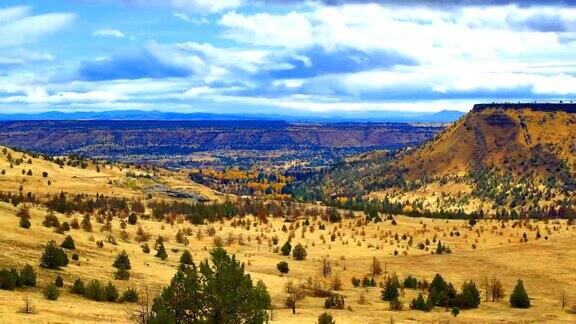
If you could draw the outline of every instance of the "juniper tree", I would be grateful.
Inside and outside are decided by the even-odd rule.
[[[296,260],[303,260],[306,258],[307,254],[307,253],[304,247],[299,243],[295,246],[295,247],[293,251],[293,258]]]
[[[75,243],[73,239],[70,235],[66,236],[66,237],[61,245],[61,247],[66,249],[73,250],[75,249]]]
[[[523,282],[521,279],[519,279],[514,289],[514,290],[510,296],[510,300],[509,300],[512,307],[517,308],[528,308],[531,306],[530,303],[530,299],[524,287]]]
[[[77,294],[82,295],[85,293],[85,287],[81,279],[77,278],[70,289],[70,290],[73,294]]]
[[[168,256],[162,240],[161,239],[158,243],[157,252],[155,255],[156,257],[161,259],[162,260],[166,260]]]
[[[130,274],[129,270],[131,269],[131,265],[128,254],[124,249],[122,252],[121,252],[117,255],[113,264],[113,267],[117,269],[116,273],[115,274],[115,278],[121,280],[128,280],[130,276]]]
[[[32,266],[28,264],[21,269],[20,276],[23,286],[28,286],[35,287],[36,285],[37,276]]]
[[[390,301],[399,296],[398,286],[397,285],[391,277],[387,277],[385,284],[381,292],[381,299],[384,301]]]
[[[261,281],[254,286],[250,275],[245,274],[244,265],[237,261],[235,256],[230,257],[223,248],[218,247],[212,250],[210,261],[206,260],[195,266],[181,268],[174,277],[170,285],[165,288],[160,296],[155,299],[152,308],[152,314],[148,320],[152,323],[183,323],[202,322],[225,323],[263,323],[269,318],[266,310],[271,306],[271,300],[265,286]]]
[[[40,266],[52,269],[57,269],[68,264],[68,258],[64,250],[56,246],[56,244],[54,241],[50,241],[45,248],[45,250],[40,260]]]
[[[57,300],[60,294],[58,289],[54,283],[50,283],[44,288],[43,293],[46,299],[51,300]]]
[[[281,251],[282,255],[286,256],[290,255],[292,247],[289,241],[288,241],[282,246]]]
[[[180,259],[180,263],[186,265],[192,265],[193,261],[193,259],[191,253],[187,250],[185,250],[182,255]]]

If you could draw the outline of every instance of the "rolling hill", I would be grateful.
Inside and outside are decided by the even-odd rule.
[[[401,201],[413,208],[440,210],[446,209],[472,211],[480,210],[492,212],[502,209],[518,212],[539,212],[551,206],[559,207],[574,206],[576,182],[576,104],[482,104],[475,106],[471,112],[447,128],[433,139],[418,147],[403,150],[393,157],[387,156],[368,157],[338,166],[320,177],[308,181],[308,186],[319,187],[314,196],[321,199],[361,196],[365,199]]]

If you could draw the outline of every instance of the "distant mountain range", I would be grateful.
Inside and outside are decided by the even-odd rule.
[[[151,111],[133,110],[115,110],[113,111],[87,112],[71,112],[51,111],[39,113],[32,113],[0,114],[0,121],[30,121],[53,120],[158,120],[174,121],[181,120],[185,121],[198,120],[234,120],[238,121],[253,120],[280,120],[290,122],[420,122],[441,123],[452,122],[463,116],[464,112],[449,110],[444,110],[437,112],[420,112],[386,111],[344,112],[310,113],[306,115],[260,114],[220,114],[200,112],[189,113],[167,112],[155,110]]]

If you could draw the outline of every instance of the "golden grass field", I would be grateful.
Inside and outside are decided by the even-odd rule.
[[[119,245],[106,244],[107,232],[103,232],[93,216],[94,232],[73,229],[63,236],[42,225],[47,209],[31,205],[31,229],[19,228],[18,207],[0,202],[0,268],[19,268],[30,263],[38,274],[37,288],[19,288],[14,291],[0,290],[0,323],[93,323],[130,322],[125,310],[130,304],[97,302],[69,293],[69,287],[77,277],[86,283],[95,278],[104,282],[113,281],[120,291],[130,287],[157,293],[169,283],[176,270],[182,250],[188,249],[197,262],[207,257],[216,237],[222,238],[226,249],[238,257],[255,280],[265,281],[273,300],[272,323],[315,323],[318,316],[324,312],[324,298],[307,297],[297,303],[297,314],[284,306],[286,283],[313,280],[327,285],[333,278],[323,278],[321,269],[325,257],[332,265],[332,276],[338,276],[342,281],[347,310],[329,310],[338,323],[462,322],[467,323],[511,322],[576,322],[576,316],[567,310],[576,303],[576,227],[565,221],[533,222],[513,225],[512,221],[503,224],[491,220],[480,221],[472,230],[464,220],[440,220],[396,217],[397,226],[389,222],[364,224],[354,219],[346,219],[336,225],[309,216],[310,225],[303,233],[302,220],[285,224],[282,219],[271,219],[266,225],[251,218],[251,228],[236,226],[234,220],[196,226],[181,220],[173,225],[140,218],[139,223],[151,236],[149,246],[160,234],[168,239],[166,246],[169,256],[166,262],[154,257],[155,250],[145,255],[135,237],[137,226],[128,225],[129,240],[125,242],[120,239],[120,219],[113,219],[112,233]],[[0,175],[0,191],[17,192],[21,184],[24,192],[31,191],[38,195],[61,192],[111,195],[146,199],[146,187],[156,184],[198,192],[214,200],[224,199],[207,188],[188,181],[186,173],[156,170],[154,180],[126,177],[127,166],[102,166],[99,173],[91,163],[86,169],[60,166],[38,158],[10,169],[8,161],[0,155],[0,170],[6,170],[6,175]],[[410,300],[417,295],[417,291],[406,289],[402,298],[404,311],[391,311],[388,303],[380,300],[380,288],[354,288],[351,283],[352,275],[361,278],[367,274],[374,256],[389,273],[395,272],[401,280],[408,274],[430,281],[437,272],[458,288],[466,280],[474,280],[480,288],[482,278],[496,276],[502,280],[508,296],[518,278],[523,279],[533,306],[525,310],[510,308],[507,295],[501,302],[483,302],[478,309],[462,311],[456,319],[446,309],[438,308],[429,313],[409,309]],[[39,260],[46,242],[54,239],[59,245],[68,233],[74,238],[80,259],[58,271],[39,268]],[[280,247],[287,239],[292,234],[292,246],[302,242],[308,253],[306,260],[296,261],[276,253],[271,239],[276,236]],[[122,250],[127,250],[132,264],[131,277],[128,281],[114,280],[113,258]],[[58,301],[47,301],[42,294],[42,288],[58,274],[62,275],[65,285]],[[188,246],[176,243],[176,231],[190,227],[192,234]],[[435,236],[453,250],[451,254],[433,255],[437,243],[432,242]],[[30,298],[37,313],[30,315],[18,313],[26,298]],[[289,262],[290,272],[281,276],[275,265],[282,260]],[[563,311],[560,306],[561,291],[567,291],[570,305]],[[83,215],[57,215],[61,223]],[[429,251],[420,250],[417,245],[430,239]],[[32,170],[33,176],[22,175],[21,169]],[[209,226],[216,230],[215,236],[207,235]],[[97,248],[95,241],[105,241],[103,248]],[[360,295],[366,296],[367,303],[359,304]],[[520,243],[523,233],[527,234],[528,242]],[[23,153],[10,151],[16,158]],[[43,170],[49,173],[47,178],[42,177]],[[319,230],[320,224],[325,224],[326,230]],[[537,230],[543,235],[536,240]],[[412,245],[407,244],[411,235]]]
[[[208,227],[213,226],[217,236],[224,240],[226,249],[246,264],[246,269],[254,278],[264,280],[273,299],[273,322],[313,323],[323,311],[324,298],[307,297],[298,303],[296,316],[284,306],[286,282],[312,279],[327,283],[331,278],[324,279],[321,272],[323,259],[327,258],[332,264],[332,275],[337,275],[344,283],[342,293],[352,310],[330,310],[337,323],[465,322],[470,323],[493,322],[575,322],[576,316],[560,308],[560,294],[563,289],[570,295],[576,290],[576,253],[572,247],[576,244],[575,225],[568,226],[565,221],[545,223],[540,222],[513,228],[510,221],[502,228],[496,221],[481,221],[471,230],[463,220],[452,221],[396,217],[397,225],[388,222],[358,226],[355,220],[345,220],[338,225],[310,219],[311,224],[302,238],[302,227],[282,232],[283,221],[275,219],[266,224],[258,224],[247,229],[233,226],[231,221],[207,225],[196,226],[183,222],[171,225],[153,221],[138,220],[146,231],[153,234],[149,244],[160,234],[170,239],[166,246],[169,256],[165,262],[155,258],[154,253],[144,254],[134,237],[137,226],[128,225],[129,241],[97,248],[89,236],[105,241],[106,233],[100,231],[101,224],[94,223],[94,232],[88,233],[81,230],[70,230],[81,260],[58,271],[39,268],[39,259],[46,241],[53,240],[60,244],[65,236],[41,226],[46,210],[32,208],[32,227],[27,230],[18,227],[17,208],[0,202],[0,249],[2,253],[0,267],[20,267],[27,263],[33,265],[39,275],[38,287],[19,289],[13,292],[0,291],[0,323],[34,322],[39,323],[86,323],[129,322],[125,310],[128,304],[96,302],[70,294],[67,289],[78,276],[85,282],[95,278],[106,282],[112,279],[121,291],[128,287],[147,288],[153,292],[168,284],[175,271],[182,251],[188,248],[196,262],[206,257],[214,239],[206,234]],[[437,272],[458,288],[464,280],[475,280],[478,286],[484,277],[496,275],[502,280],[508,296],[518,278],[523,278],[533,306],[526,310],[509,308],[506,296],[502,302],[483,302],[478,309],[462,311],[456,319],[440,307],[429,313],[408,309],[408,303],[418,292],[406,289],[402,298],[406,307],[401,311],[391,311],[387,302],[380,301],[380,288],[353,288],[350,282],[351,276],[362,277],[368,273],[373,256],[390,272],[396,272],[401,279],[408,274],[430,281]],[[294,235],[293,246],[299,242],[305,245],[308,255],[305,261],[295,261],[273,252],[271,238],[277,236],[281,246],[292,231]],[[131,278],[127,281],[114,281],[112,261],[120,250],[128,251],[132,263]],[[58,301],[47,301],[42,295],[42,286],[54,279],[59,272],[66,282]],[[452,249],[452,254],[434,255],[415,246],[427,238],[431,241],[435,235]],[[192,234],[188,247],[175,242],[176,230],[191,227],[194,233],[203,232],[202,240]],[[30,316],[18,313],[25,297],[31,298],[37,313]],[[290,274],[280,275],[275,265],[282,260],[289,261]],[[413,235],[413,247],[408,247],[401,234]],[[113,220],[113,234],[117,237],[120,230],[119,219]],[[363,306],[357,302],[363,293],[369,302]],[[519,243],[524,231],[528,236],[528,243]],[[535,239],[536,228],[540,229],[543,238]],[[231,245],[226,243],[230,232],[235,240]],[[459,231],[460,236],[449,236],[450,231]],[[326,224],[326,230],[318,230],[319,223]],[[329,237],[334,231],[337,237],[333,243]],[[400,237],[399,243],[393,239],[396,232]],[[240,233],[244,244],[237,244]],[[69,216],[58,215],[61,222]],[[435,250],[435,244],[431,242],[430,249]],[[295,223],[285,223],[288,228]],[[260,235],[262,244],[256,241]],[[574,296],[569,304],[574,304]]]

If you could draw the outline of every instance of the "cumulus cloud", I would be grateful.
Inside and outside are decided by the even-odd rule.
[[[124,38],[125,36],[125,34],[119,30],[115,29],[101,29],[93,32],[93,35],[96,36],[105,37],[109,37]]]

